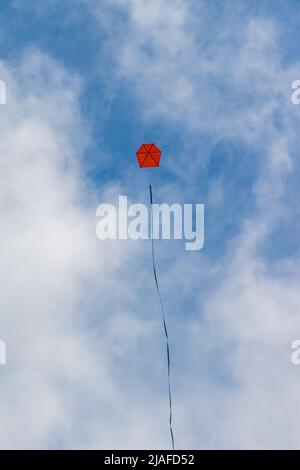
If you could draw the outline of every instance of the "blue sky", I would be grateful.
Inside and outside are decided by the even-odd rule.
[[[5,286],[0,335],[8,344],[8,364],[0,371],[1,399],[5,405],[2,420],[8,427],[0,433],[1,448],[165,448],[169,445],[163,337],[151,271],[150,247],[144,242],[100,242],[95,235],[97,206],[102,202],[114,202],[119,194],[126,194],[133,202],[148,202],[148,182],[152,182],[156,202],[205,203],[205,246],[201,252],[186,252],[182,242],[157,242],[158,266],[172,340],[175,436],[180,448],[297,448],[297,411],[293,406],[299,381],[299,371],[290,362],[290,343],[298,336],[299,272],[299,165],[298,160],[300,108],[291,103],[291,81],[299,79],[300,67],[298,50],[300,12],[296,1],[234,1],[130,0],[22,1],[3,1],[0,6],[1,77],[7,84],[8,104],[0,109],[3,124],[1,134],[1,210],[6,229],[1,237],[4,261],[0,276]],[[145,173],[137,167],[135,152],[142,142],[155,142],[163,151],[160,169]],[[40,406],[36,410],[36,397],[40,397]]]
[[[210,146],[210,158],[208,163],[200,167],[196,163],[194,170],[199,182],[195,184],[199,199],[203,201],[210,187],[210,182],[217,178],[227,178],[226,193],[227,209],[221,208],[221,213],[212,210],[208,214],[208,221],[218,219],[218,233],[222,237],[225,230],[229,238],[238,230],[240,218],[254,208],[251,193],[252,187],[259,161],[259,157],[249,144],[245,145],[241,139],[231,139],[219,142],[208,141],[206,135],[195,133],[189,134],[184,127],[184,116],[175,124],[159,118],[143,121],[143,104],[137,100],[130,83],[118,78],[118,74],[114,71],[115,57],[108,54],[105,47],[110,32],[99,27],[94,10],[89,8],[85,2],[65,2],[62,6],[57,2],[46,2],[42,8],[35,2],[15,2],[7,1],[1,11],[3,30],[3,42],[2,57],[9,61],[16,60],[26,48],[37,48],[53,57],[74,73],[80,75],[83,82],[83,91],[79,101],[83,117],[87,120],[93,139],[84,156],[84,171],[88,172],[88,177],[95,181],[110,181],[123,179],[128,167],[135,169],[134,153],[142,141],[152,141],[159,142],[167,158],[175,152],[184,163],[186,158],[192,162],[194,157],[194,148],[201,150],[203,146]],[[278,1],[256,3],[252,2],[230,2],[227,7],[220,9],[220,2],[212,2],[206,11],[211,29],[207,28],[204,35],[204,42],[209,42],[210,33],[219,27],[220,17],[228,15],[228,21],[235,21],[235,7],[249,15],[258,15],[267,18],[271,15],[278,22]],[[297,31],[292,12],[296,6],[294,2],[286,2],[280,9],[280,20],[279,27],[283,26],[283,22],[289,22],[288,35],[284,34],[284,40],[289,46],[287,51],[281,50],[287,63],[295,61],[290,45],[297,42]],[[219,81],[212,85],[219,89],[223,100],[234,106],[239,106],[239,100],[246,106],[249,99],[255,104],[255,97],[246,89],[242,95],[237,96],[234,90]],[[159,176],[159,185],[165,180],[170,184],[187,186],[191,183],[183,174],[179,181],[172,172],[163,170]],[[219,239],[212,228],[214,234],[206,240],[209,245],[208,255],[213,255],[220,247]],[[116,12],[117,29],[124,29],[125,36],[128,23],[127,15]],[[275,248],[269,247],[269,251],[278,250],[282,251],[283,243],[278,234]],[[100,145],[109,156],[109,161],[105,162],[99,151]],[[134,177],[139,178],[139,172],[135,170]],[[291,243],[289,235],[285,241]],[[118,48],[118,37],[116,43]]]

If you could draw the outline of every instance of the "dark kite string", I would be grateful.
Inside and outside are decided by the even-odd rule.
[[[160,292],[156,270],[155,263],[154,243],[153,236],[153,213],[152,206],[153,202],[152,193],[152,188],[149,184],[150,194],[151,220],[151,235],[152,257],[153,271],[156,288],[160,304],[162,315],[163,324],[166,341],[167,362],[168,384],[169,408],[169,426],[171,438],[172,446],[173,451],[174,449],[174,438],[172,426],[172,396],[171,392],[170,371],[170,356],[169,339],[166,321],[164,308]]]

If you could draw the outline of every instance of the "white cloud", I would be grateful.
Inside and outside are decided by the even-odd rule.
[[[102,244],[97,240],[95,211],[101,196],[119,194],[120,188],[98,185],[97,191],[88,184],[84,171],[83,154],[89,135],[79,112],[80,80],[70,74],[59,64],[36,50],[31,50],[11,67],[2,62],[0,73],[8,83],[9,97],[5,110],[1,110],[3,123],[0,138],[1,259],[0,276],[2,286],[0,336],[7,344],[7,365],[1,368],[0,383],[1,417],[0,448],[76,448],[132,446],[132,441],[143,447],[146,442],[167,445],[167,433],[157,430],[166,417],[159,410],[161,399],[158,390],[164,371],[158,366],[153,372],[150,367],[157,359],[157,340],[152,338],[154,329],[160,331],[159,317],[154,319],[148,314],[156,295],[140,313],[143,305],[134,290],[141,290],[146,282],[144,273],[130,286],[139,269],[138,262],[132,258],[132,253],[143,256],[144,245],[116,243]],[[158,383],[150,391],[146,386],[155,373]],[[161,415],[153,422],[154,409]],[[145,401],[149,403],[148,410],[144,406]],[[139,377],[144,374],[146,381]]]

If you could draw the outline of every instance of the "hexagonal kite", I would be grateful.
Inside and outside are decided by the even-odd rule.
[[[140,168],[147,167],[159,167],[160,163],[161,151],[154,143],[149,143],[151,144],[142,144],[141,146],[136,153],[138,160]]]

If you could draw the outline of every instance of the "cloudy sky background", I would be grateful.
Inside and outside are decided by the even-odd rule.
[[[102,202],[116,202],[118,195],[125,194],[134,202],[148,202],[147,183],[152,182],[156,202],[204,203],[206,207],[205,246],[201,252],[186,252],[182,241],[156,243],[159,275],[171,337],[175,440],[177,448],[211,449],[300,448],[299,419],[300,369],[291,363],[291,342],[300,337],[299,206],[299,143],[300,107],[291,103],[291,81],[300,79],[299,34],[300,13],[297,1],[200,0],[42,0],[2,0],[0,10],[0,78],[7,84],[7,105],[0,107],[0,248],[1,252],[0,337],[7,344],[7,365],[0,368],[0,448],[48,449],[103,448],[166,448],[170,447],[164,337],[151,269],[150,246],[147,241],[122,241],[100,242],[96,237],[96,207]],[[163,151],[160,171],[143,172],[137,166],[135,152],[141,143],[154,141]]]

